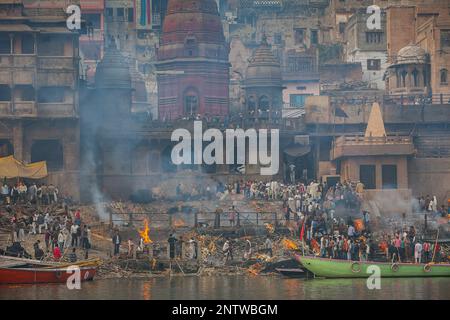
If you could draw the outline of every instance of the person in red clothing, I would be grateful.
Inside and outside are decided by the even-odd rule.
[[[58,246],[55,246],[54,250],[53,251],[53,256],[55,261],[59,261],[61,258],[62,257],[61,252]]]

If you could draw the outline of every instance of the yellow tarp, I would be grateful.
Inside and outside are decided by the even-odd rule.
[[[19,177],[22,178],[39,179],[43,178],[47,176],[47,170],[46,161],[42,161],[29,164],[25,164],[21,162],[16,159],[12,155],[6,157],[0,158],[0,178],[6,177],[7,178],[15,178]]]

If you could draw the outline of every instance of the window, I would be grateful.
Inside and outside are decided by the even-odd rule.
[[[8,140],[3,139],[1,140],[0,141],[0,157],[4,157],[9,156],[14,154],[14,149],[12,143]]]
[[[35,99],[35,91],[32,85],[16,85],[14,89],[15,91],[15,100],[18,101],[34,101]]]
[[[11,54],[11,40],[8,34],[6,33],[0,33],[0,54]]]
[[[379,59],[368,59],[367,62],[367,70],[380,70],[381,68],[381,60]]]
[[[448,71],[447,69],[444,69],[440,70],[440,83],[444,85],[447,85],[448,83]]]
[[[440,30],[440,37],[441,47],[450,47],[450,30]]]
[[[0,101],[11,101],[11,90],[9,86],[9,85],[4,84],[0,84]]]
[[[254,112],[256,108],[256,104],[255,99],[253,96],[250,96],[248,99],[247,105],[249,113],[250,112]]]
[[[311,44],[316,45],[314,44],[318,44],[318,31],[316,30],[311,30]]]
[[[413,81],[413,85],[414,87],[418,87],[419,85],[419,73],[417,69],[414,69],[412,72]]]
[[[63,102],[64,100],[64,95],[65,87],[42,87],[39,89],[38,98],[38,102],[43,103],[52,103]]]
[[[34,40],[34,36],[30,34],[22,34],[21,38],[21,42],[22,54],[33,54],[34,52],[34,45],[35,41]]]
[[[127,18],[128,22],[133,22],[134,20],[134,15],[133,8],[128,8],[127,14]]]
[[[304,42],[304,29],[295,29],[295,44],[303,44]]]
[[[366,43],[381,43],[382,39],[382,32],[366,32]]]
[[[366,189],[376,189],[376,166],[374,165],[360,165],[360,180],[364,185]]]
[[[258,109],[261,111],[268,111],[270,107],[270,105],[269,98],[266,96],[261,96],[259,100]]]
[[[397,166],[395,165],[382,165],[382,188],[385,189],[397,189]]]
[[[275,33],[274,36],[274,44],[277,45],[281,45],[282,43],[282,34],[280,33]]]
[[[185,114],[191,115],[195,115],[198,113],[199,103],[197,94],[191,90],[189,90],[189,92],[185,95],[184,102],[185,110]]]
[[[111,21],[113,16],[113,8],[106,8],[105,11],[106,20],[109,21]]]
[[[101,16],[100,14],[88,13],[84,14],[83,13],[83,17],[86,21],[87,26],[91,27],[95,29],[101,29]]]
[[[401,74],[401,87],[406,87],[406,82],[407,72],[405,71],[404,70]]]
[[[124,8],[117,8],[117,13],[118,21],[123,21],[124,19]]]
[[[306,97],[313,95],[311,94],[290,94],[289,96],[290,102],[290,106],[293,107],[302,107],[305,105]]]
[[[63,169],[63,148],[59,140],[37,140],[33,142],[31,149],[31,162],[46,161],[47,163],[47,167],[50,171],[53,170]]]
[[[338,26],[339,26],[339,32],[340,34],[344,34],[345,33],[346,23],[344,22],[340,22]]]

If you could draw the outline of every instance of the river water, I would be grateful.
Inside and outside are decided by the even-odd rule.
[[[368,290],[365,279],[295,279],[276,276],[228,276],[205,276],[199,277],[193,276],[165,278],[135,279],[100,279],[89,282],[83,282],[81,290],[68,290],[66,286],[58,284],[40,285],[6,285],[0,286],[0,299],[52,299],[142,299],[146,300],[155,299],[194,299],[198,300],[215,299],[231,299],[235,300],[248,299],[284,299],[394,299],[398,300],[429,299],[443,299],[450,300],[450,278],[431,278],[381,279],[381,290]]]

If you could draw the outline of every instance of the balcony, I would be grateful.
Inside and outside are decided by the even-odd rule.
[[[36,105],[35,101],[15,101],[14,104],[13,109],[14,115],[23,116],[36,116]]]
[[[76,117],[76,115],[73,103],[61,102],[59,103],[38,103],[37,112],[38,116],[41,117],[61,118],[70,117]]]
[[[92,34],[86,34],[80,35],[80,39],[79,37],[80,42],[99,41],[104,41],[104,31],[100,29],[94,29]]]
[[[11,115],[12,111],[12,103],[9,101],[0,101],[0,115],[3,116]]]
[[[38,59],[38,68],[41,69],[59,69],[74,70],[74,59],[73,57],[69,57],[55,56],[57,57],[49,56],[39,56]]]
[[[0,56],[0,67],[26,68],[32,68],[36,66],[36,55],[34,54],[28,54],[24,55],[20,54],[9,54],[7,55],[3,54],[1,55]]]
[[[355,156],[370,156],[389,155],[393,156],[398,155],[412,155],[415,151],[414,146],[411,138],[407,136],[396,136],[376,137],[354,136],[342,136],[335,139],[330,156],[332,160],[335,160],[342,157]]]

